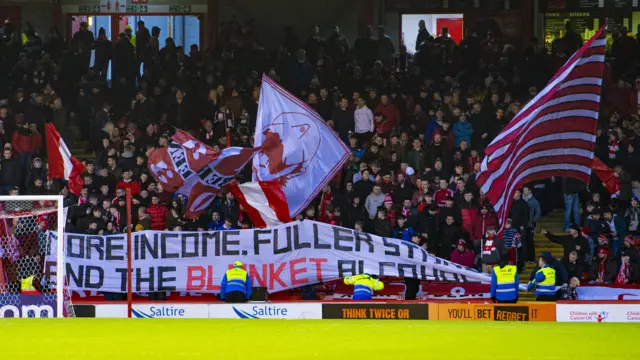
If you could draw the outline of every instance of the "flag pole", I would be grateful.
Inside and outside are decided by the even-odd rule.
[[[128,318],[132,318],[132,254],[132,241],[131,228],[132,226],[131,221],[132,217],[131,210],[131,189],[127,187],[126,192],[126,199],[127,221],[127,314]]]

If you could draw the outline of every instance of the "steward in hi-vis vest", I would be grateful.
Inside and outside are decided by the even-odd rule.
[[[226,272],[221,283],[221,299],[229,303],[241,303],[245,302],[251,298],[252,288],[250,277],[246,271],[242,268],[243,264],[239,261],[235,261],[233,265],[234,267]]]

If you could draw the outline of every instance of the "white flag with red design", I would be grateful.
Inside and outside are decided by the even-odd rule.
[[[287,200],[278,179],[269,181],[262,181],[240,184],[233,182],[229,185],[229,189],[246,212],[255,227],[262,228],[279,225],[291,221]]]
[[[303,102],[282,88],[264,74],[260,95],[254,143],[256,147],[263,147],[262,151],[253,158],[253,181],[263,181],[278,180],[286,197],[291,217],[303,211],[321,190],[343,166],[350,153],[346,146],[324,121],[320,115]]]
[[[76,195],[79,195],[84,185],[82,178],[82,174],[85,170],[85,165],[71,155],[69,150],[56,129],[53,123],[46,123],[46,141],[48,156],[48,175],[49,179],[63,179],[68,180],[68,187],[69,191]]]

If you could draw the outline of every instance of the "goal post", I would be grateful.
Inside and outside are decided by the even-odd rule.
[[[0,317],[59,317],[72,316],[69,292],[65,285],[65,270],[64,227],[66,220],[66,214],[63,203],[64,199],[62,195],[23,195],[18,196],[0,196]]]

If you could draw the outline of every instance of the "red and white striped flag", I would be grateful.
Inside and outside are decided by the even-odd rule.
[[[542,91],[522,109],[491,143],[485,150],[486,155],[481,165],[481,171],[477,176],[477,184],[493,205],[502,228],[510,210],[514,192],[527,183],[540,179],[556,176],[576,178],[588,183],[590,175],[595,143],[605,55],[605,33],[603,27],[566,62]]]
[[[269,181],[262,181],[240,184],[233,182],[229,185],[229,190],[233,193],[237,200],[242,206],[256,228],[262,228],[286,223],[291,221],[287,199],[283,191],[279,179]]]
[[[68,187],[69,191],[76,195],[79,195],[84,185],[82,178],[82,174],[86,168],[84,164],[72,156],[68,148],[62,139],[55,127],[52,123],[46,123],[46,141],[48,156],[48,175],[49,179],[63,179],[68,180]]]

